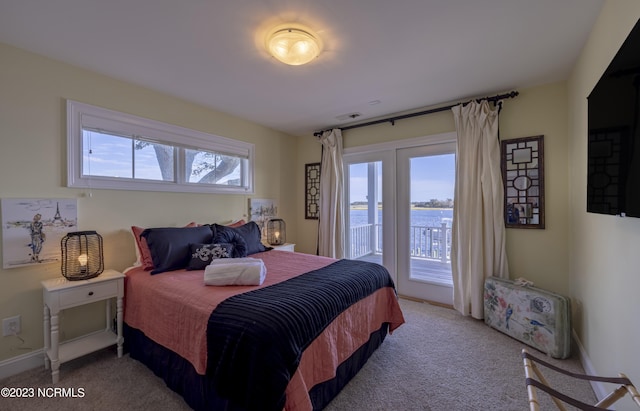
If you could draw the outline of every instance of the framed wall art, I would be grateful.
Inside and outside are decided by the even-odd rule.
[[[60,262],[61,258],[60,241],[69,232],[78,231],[77,224],[77,199],[2,199],[0,203],[2,218],[3,269],[38,264]]]
[[[305,165],[305,219],[319,219],[319,205],[320,183],[320,179],[321,163],[311,163]]]
[[[504,140],[501,143],[501,163],[505,193],[505,226],[512,228],[532,228],[545,229],[544,192],[544,135]]]
[[[249,199],[249,217],[250,221],[255,221],[258,225],[260,227],[262,239],[266,241],[267,229],[267,222],[271,219],[277,217],[278,211],[277,201],[271,199]]]

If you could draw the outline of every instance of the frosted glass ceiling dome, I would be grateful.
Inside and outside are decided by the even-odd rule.
[[[307,63],[318,57],[322,49],[322,43],[319,37],[308,28],[295,24],[284,24],[276,27],[269,32],[266,39],[266,48],[271,55],[283,63],[290,65],[302,65]]]

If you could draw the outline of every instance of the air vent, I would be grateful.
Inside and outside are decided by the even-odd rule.
[[[338,116],[336,118],[341,121],[349,120],[353,120],[363,115],[361,114],[363,113],[356,112],[355,113],[351,113]]]

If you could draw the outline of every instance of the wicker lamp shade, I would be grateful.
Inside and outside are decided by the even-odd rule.
[[[95,277],[102,273],[104,269],[103,254],[103,241],[101,236],[95,231],[82,231],[80,232],[71,232],[61,239],[62,264],[61,270],[64,277],[70,280],[82,280]]]
[[[272,219],[267,222],[267,242],[271,245],[280,245],[285,244],[286,240],[286,225],[283,219]]]

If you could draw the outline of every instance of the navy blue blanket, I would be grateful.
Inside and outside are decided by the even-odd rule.
[[[340,313],[361,299],[384,287],[395,287],[387,270],[379,264],[350,260],[340,260],[323,268],[309,272],[281,283],[231,297],[219,304],[210,317],[207,330],[208,357],[207,372],[213,379],[217,391],[243,409],[264,411],[275,410],[281,411],[286,403],[285,390],[299,363],[302,352]]]

